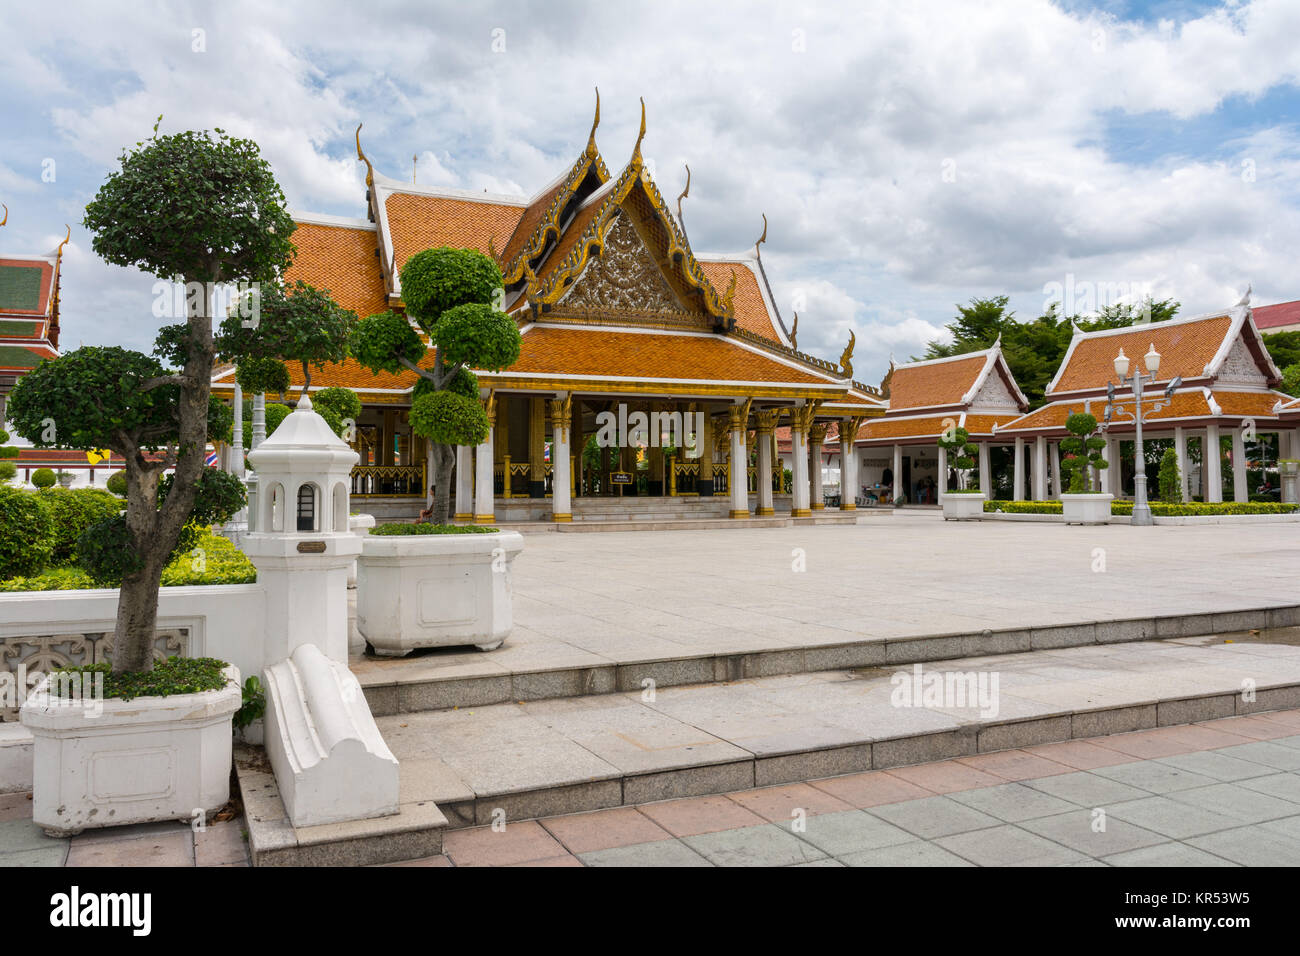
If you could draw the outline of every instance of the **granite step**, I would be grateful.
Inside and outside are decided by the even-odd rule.
[[[1008,749],[1300,706],[1300,645],[1256,642],[1247,633],[1230,642],[1191,638],[1076,647],[957,659],[930,664],[827,671],[577,697],[391,715],[377,719],[381,732],[402,765],[403,790],[414,800],[436,804],[455,828],[762,787]],[[903,692],[936,680],[982,682],[989,694],[980,704],[954,696],[908,702]]]
[[[618,657],[608,657],[554,641],[544,645],[508,642],[501,649],[486,653],[471,649],[441,649],[397,659],[354,656],[350,662],[375,716],[518,701],[534,701],[639,690],[650,680],[658,688],[843,669],[932,662],[973,655],[992,655],[1072,647],[1276,629],[1300,625],[1300,604],[1207,614],[1180,614],[1128,619],[1085,620],[1048,626],[880,637],[866,635],[851,641],[796,646],[755,634],[744,644],[727,651],[666,657],[629,650]]]

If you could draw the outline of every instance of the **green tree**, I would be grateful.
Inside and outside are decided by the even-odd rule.
[[[239,356],[241,362],[256,361],[264,374],[273,374],[265,364],[275,360],[301,362],[304,379],[301,395],[308,395],[312,366],[340,362],[346,357],[350,334],[358,319],[354,313],[338,305],[326,290],[320,290],[300,280],[290,288],[271,286],[261,291],[254,311],[256,318],[252,321],[234,311],[222,321],[216,340],[217,352],[224,356]],[[276,391],[283,392],[288,388],[286,377],[276,381]],[[269,389],[255,388],[254,393]]]
[[[1109,466],[1102,453],[1107,442],[1099,433],[1097,419],[1089,413],[1074,413],[1068,416],[1065,426],[1070,435],[1060,441],[1060,449],[1063,454],[1060,465],[1063,476],[1068,482],[1069,493],[1076,494],[1091,492],[1094,487],[1093,476]]]
[[[477,445],[486,438],[489,427],[486,413],[479,402],[477,381],[471,370],[498,371],[515,363],[520,352],[520,335],[514,321],[495,307],[502,297],[503,280],[494,259],[475,251],[440,247],[422,251],[411,257],[401,269],[401,284],[407,314],[427,336],[434,352],[432,363],[427,362],[427,347],[407,317],[391,311],[363,319],[355,329],[351,350],[358,363],[375,371],[415,371],[421,379],[414,391],[409,419],[413,431],[431,442],[435,494],[429,522],[445,525],[450,513],[450,488],[456,445]]]
[[[161,328],[156,353],[178,366],[174,371],[143,355],[122,350],[98,350],[107,363],[93,361],[85,348],[44,363],[15,387],[14,398],[23,397],[15,425],[31,442],[41,442],[40,419],[50,416],[56,423],[56,440],[44,444],[70,448],[109,448],[123,456],[127,478],[126,536],[119,544],[131,551],[130,571],[123,577],[117,610],[114,670],[119,673],[151,671],[160,579],[164,568],[196,506],[209,429],[211,377],[215,354],[210,302],[218,285],[242,282],[275,284],[291,261],[294,224],[273,174],[254,141],[230,137],[221,130],[160,136],[155,125],[153,137],[122,153],[119,170],[113,171],[86,208],[84,224],[93,234],[92,248],[106,262],[185,282],[190,295],[183,323]],[[170,468],[174,477],[166,498],[160,500],[158,477]]]
[[[1280,390],[1294,397],[1300,397],[1300,360],[1294,364],[1288,366],[1282,369],[1282,380],[1279,386]]]
[[[1300,365],[1300,331],[1285,331],[1287,332],[1263,333],[1262,339],[1275,365],[1280,369],[1284,370],[1292,366]]]
[[[970,477],[971,470],[975,468],[978,446],[969,440],[969,435],[966,429],[959,427],[943,432],[938,441],[939,447],[955,454],[952,464],[954,468],[968,476],[966,482],[968,491],[980,491],[978,473]]]

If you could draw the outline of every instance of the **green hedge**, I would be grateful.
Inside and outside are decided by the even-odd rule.
[[[38,573],[48,564],[54,547],[54,526],[49,507],[41,495],[0,484],[0,580],[18,576]]]
[[[183,658],[175,656],[154,664],[153,669],[146,673],[113,673],[109,662],[62,667],[52,672],[85,675],[103,674],[104,699],[130,700],[139,697],[162,697],[220,690],[228,684],[222,669],[228,666],[225,662],[211,658]],[[68,683],[51,680],[51,687],[56,691],[70,691],[74,688]]]
[[[1151,502],[1150,507],[1153,516],[1165,517],[1184,516],[1283,514],[1295,513],[1300,506],[1289,504],[1251,502],[1197,503],[1177,503]],[[1058,501],[1019,501],[994,500],[985,502],[984,511],[989,513],[1026,514],[1062,514],[1062,503]],[[1111,515],[1123,516],[1132,514],[1133,502],[1128,500],[1114,500],[1111,504]]]
[[[495,533],[500,529],[492,527],[471,525],[436,525],[424,523],[416,524],[408,524],[390,523],[377,526],[370,530],[370,534],[382,536],[453,534]]]
[[[50,488],[38,492],[50,511],[53,527],[53,548],[51,560],[55,565],[73,560],[76,554],[76,543],[80,535],[91,526],[120,512],[124,504],[122,500],[105,490],[97,488],[68,489],[64,488]]]
[[[209,527],[197,530],[195,546],[203,552],[201,556],[193,554],[192,550],[175,557],[163,571],[162,586],[178,586],[255,583],[256,569],[245,555],[229,540],[212,532]],[[0,580],[0,592],[77,590],[101,587],[86,570],[76,566],[65,566]]]

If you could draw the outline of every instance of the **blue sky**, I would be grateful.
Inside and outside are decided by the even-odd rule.
[[[587,139],[595,85],[603,92],[599,144],[609,166],[621,167],[631,150],[643,95],[649,119],[645,150],[664,194],[676,197],[689,161],[694,175],[685,214],[692,241],[702,252],[741,252],[771,223],[763,255],[783,313],[801,300],[800,345],[834,359],[853,329],[860,376],[878,380],[890,358],[915,356],[972,295],[1008,294],[1022,318],[1042,312],[1047,285],[1170,296],[1192,313],[1227,306],[1252,281],[1258,303],[1300,298],[1294,270],[1300,124],[1300,3],[1263,0],[1247,3],[928,2],[912,4],[658,4],[637,7],[636,18],[610,4],[554,3],[542,17],[523,4],[418,5],[389,2],[261,5],[237,0],[223,4],[61,4],[58,16],[31,6],[0,10],[7,54],[0,66],[5,135],[0,143],[0,198],[11,210],[0,252],[46,252],[73,226],[64,283],[64,345],[119,343],[147,350],[153,334],[151,278],[100,263],[78,221],[123,146],[145,137],[159,113],[165,129],[220,126],[260,142],[295,209],[362,217],[364,188],[351,137],[363,120],[366,149],[382,172],[405,178],[418,152],[421,183],[530,195],[570,163]]]

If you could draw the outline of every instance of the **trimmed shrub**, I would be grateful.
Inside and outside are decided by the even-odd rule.
[[[39,492],[49,510],[53,524],[53,549],[51,560],[56,564],[63,564],[75,559],[77,538],[90,527],[119,513],[124,505],[121,500],[107,491],[95,488],[72,489],[52,488]]]
[[[1149,506],[1153,515],[1162,517],[1269,514],[1294,514],[1300,508],[1297,504],[1227,502],[1223,503],[1184,503],[1152,502]],[[995,500],[985,502],[984,511],[990,513],[1062,514],[1062,504],[1058,501],[1016,501]],[[1111,515],[1132,515],[1133,502],[1128,500],[1114,500],[1111,504]]]
[[[1169,503],[1182,503],[1181,478],[1176,450],[1170,447],[1163,453],[1158,474],[1158,493],[1162,502]]]
[[[106,484],[107,490],[118,497],[125,498],[127,493],[127,484],[125,470],[119,470],[111,474]]]
[[[425,523],[411,524],[390,523],[376,526],[370,530],[370,534],[382,536],[455,534],[492,533],[500,530],[494,527],[471,525],[438,525]]]
[[[32,473],[30,481],[36,488],[41,489],[49,488],[57,483],[57,478],[53,470],[46,468],[40,468]]]
[[[13,480],[17,474],[17,467],[12,461],[0,461],[0,484],[7,484]]]
[[[54,529],[49,508],[40,495],[0,484],[0,580],[39,573],[48,565],[54,545]]]

